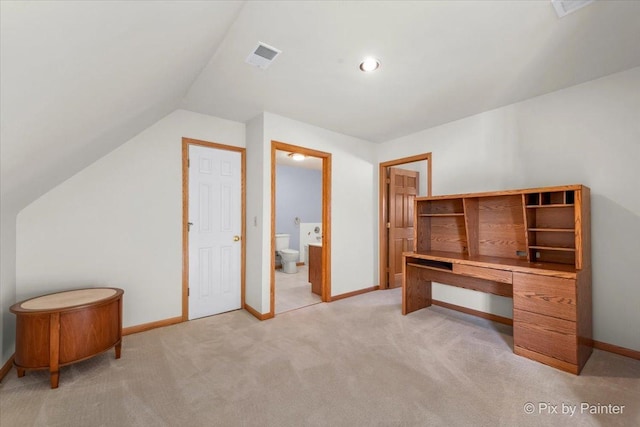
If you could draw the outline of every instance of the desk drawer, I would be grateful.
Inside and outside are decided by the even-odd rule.
[[[540,315],[516,309],[512,312],[514,313],[513,322],[514,346],[523,348],[573,364],[577,364],[578,360],[577,355],[577,348],[576,323],[562,319]]]
[[[572,321],[576,321],[576,281],[573,279],[569,279],[522,273],[513,273],[513,303],[514,309],[518,309]]]
[[[511,284],[512,282],[512,272],[503,270],[459,264],[453,264],[453,273],[483,279],[504,283]]]

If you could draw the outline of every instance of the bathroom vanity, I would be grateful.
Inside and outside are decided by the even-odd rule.
[[[309,243],[309,265],[308,267],[309,279],[308,279],[311,284],[311,290],[313,293],[321,296],[322,292],[322,247],[321,243]]]

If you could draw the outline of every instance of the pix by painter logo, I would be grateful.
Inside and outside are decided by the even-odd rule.
[[[550,402],[538,402],[536,403],[528,402],[524,404],[523,409],[524,413],[530,415],[534,414],[555,415],[560,415],[573,416],[577,414],[586,414],[613,415],[622,414],[624,411],[625,405],[612,404],[603,404],[599,403],[593,404],[586,402],[582,402],[579,404],[572,404],[564,402],[558,404],[554,404]]]
[[[539,402],[535,404],[531,402],[527,402],[524,406],[523,409],[526,414],[546,414],[550,415],[559,414],[572,416],[576,413],[577,405],[568,404],[564,402],[560,404],[553,404],[550,402]]]

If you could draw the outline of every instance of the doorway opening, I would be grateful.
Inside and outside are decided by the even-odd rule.
[[[379,164],[379,178],[380,182],[379,193],[379,239],[380,256],[379,260],[380,272],[379,289],[388,289],[401,286],[402,252],[407,251],[413,251],[413,201],[415,197],[424,196],[431,196],[432,181],[431,176],[431,152],[418,155],[384,162]]]
[[[331,154],[324,152],[272,140],[271,155],[271,241],[270,316],[314,303],[330,301],[331,289],[330,263],[331,255],[330,203],[331,197]],[[302,163],[308,160],[321,173],[320,206],[319,218],[312,213],[307,219],[301,214],[296,214],[296,209],[288,210],[287,217],[277,219],[277,187],[278,165],[294,165],[293,157],[304,156]],[[289,255],[298,258],[294,263],[289,256],[286,260],[279,260],[283,268],[277,272],[279,280],[276,284],[276,258],[281,258],[276,252],[276,240],[282,254],[281,244],[288,239],[290,248],[295,248]],[[284,310],[276,309],[276,295],[286,295],[278,289],[290,288],[292,291],[287,293],[289,301],[282,301]],[[295,291],[305,293],[301,299],[295,298]],[[276,290],[277,283],[283,285]],[[294,167],[290,172],[296,172]],[[288,226],[291,231],[286,232]],[[278,230],[278,224],[282,229]]]
[[[245,267],[246,247],[244,239],[245,233],[245,214],[246,163],[245,148],[186,138],[182,138],[182,242],[183,246],[182,301],[182,321],[243,308],[245,304]]]

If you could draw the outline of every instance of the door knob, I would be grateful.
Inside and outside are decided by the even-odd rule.
[[[233,241],[240,241],[240,236],[236,235],[233,237]]]

